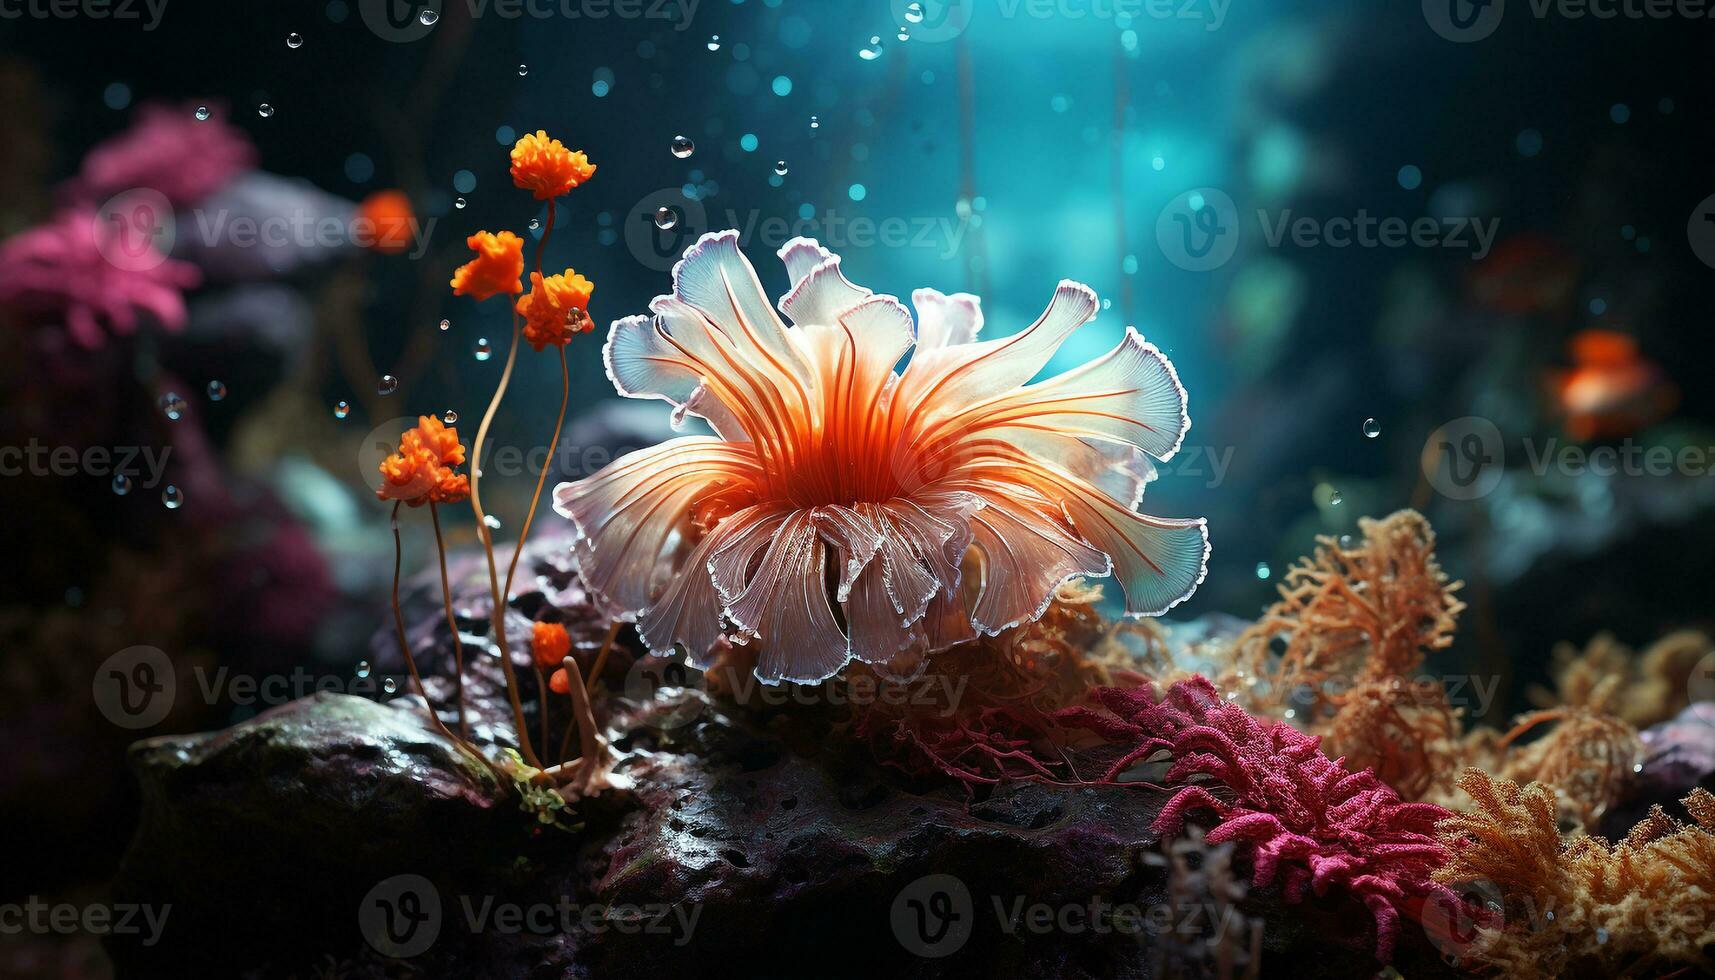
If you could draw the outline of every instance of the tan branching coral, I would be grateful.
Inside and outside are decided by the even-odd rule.
[[[1476,885],[1478,892],[1499,893],[1504,921],[1478,923],[1464,960],[1501,976],[1522,978],[1642,976],[1679,967],[1712,968],[1706,949],[1715,943],[1715,796],[1698,788],[1683,802],[1696,823],[1681,824],[1657,808],[1616,845],[1589,835],[1564,844],[1558,828],[1556,794],[1539,784],[1522,785],[1469,768],[1458,781],[1475,806],[1442,821],[1438,829],[1452,856],[1435,877],[1457,887]]]
[[[1369,767],[1407,798],[1422,797],[1438,774],[1449,774],[1457,767],[1459,720],[1440,683],[1416,677],[1427,653],[1450,645],[1458,614],[1465,606],[1453,595],[1462,583],[1449,581],[1434,557],[1435,534],[1421,514],[1404,509],[1382,520],[1360,519],[1363,540],[1347,545],[1331,537],[1320,537],[1315,552],[1288,570],[1280,587],[1281,599],[1235,642],[1233,669],[1221,679],[1223,688],[1255,690],[1250,700],[1257,711],[1283,716],[1324,737],[1329,754],[1345,756],[1353,769]]]
[[[1620,676],[1611,676],[1594,685],[1578,703],[1529,713],[1519,718],[1513,728],[1493,744],[1493,754],[1487,764],[1506,779],[1533,780],[1552,788],[1557,798],[1563,826],[1591,827],[1623,795],[1626,785],[1643,758],[1643,746],[1634,727],[1608,711],[1620,688]],[[1520,738],[1545,723],[1554,724],[1548,734],[1521,745]]]
[[[1611,712],[1639,729],[1671,718],[1688,704],[1688,681],[1697,664],[1715,647],[1708,636],[1698,630],[1682,630],[1664,635],[1640,654],[1618,642],[1611,633],[1597,634],[1581,651],[1568,642],[1557,645],[1551,670],[1555,685],[1553,692],[1538,686],[1529,690],[1531,701],[1541,707],[1588,705],[1600,684],[1609,677],[1618,679],[1618,686],[1608,697]]]

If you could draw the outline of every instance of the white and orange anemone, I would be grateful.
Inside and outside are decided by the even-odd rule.
[[[648,650],[665,656],[680,646],[701,667],[723,634],[756,647],[756,674],[764,683],[820,681],[854,658],[877,665],[912,658],[1039,618],[1061,584],[1076,576],[1117,576],[1132,616],[1158,615],[1191,595],[1205,574],[1209,549],[1205,521],[1154,518],[1134,511],[1159,461],[1173,456],[1189,427],[1184,390],[1166,358],[1132,329],[1112,352],[1070,372],[1028,385],[1071,333],[1096,315],[1098,300],[1088,286],[1063,280],[1040,318],[1013,336],[978,342],[983,317],[976,296],[916,290],[917,321],[898,299],[854,285],[842,275],[839,258],[809,239],[795,239],[780,251],[792,284],[776,316],[733,231],[702,236],[673,270],[673,292],[650,303],[653,314],[614,321],[604,354],[609,374],[621,395],[671,402],[676,422],[689,413],[707,419],[717,435],[680,437],[623,457],[592,477],[557,487],[555,509],[576,525],[575,559],[583,579],[616,616],[635,622]]]

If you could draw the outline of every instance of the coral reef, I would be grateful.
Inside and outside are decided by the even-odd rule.
[[[1438,827],[1452,858],[1435,875],[1442,882],[1463,886],[1473,883],[1500,892],[1504,923],[1478,922],[1466,958],[1502,976],[1524,978],[1637,976],[1690,966],[1706,971],[1715,966],[1707,952],[1715,942],[1715,796],[1698,788],[1684,802],[1695,823],[1683,825],[1657,808],[1616,844],[1591,835],[1563,842],[1558,826],[1555,794],[1540,784],[1521,785],[1469,768],[1458,783],[1474,802],[1474,809],[1448,817]]]
[[[1253,883],[1260,887],[1280,879],[1289,902],[1338,887],[1359,897],[1375,917],[1377,959],[1388,961],[1399,936],[1401,918],[1426,900],[1457,901],[1450,891],[1430,878],[1448,855],[1432,831],[1449,812],[1433,804],[1405,802],[1369,770],[1353,770],[1321,753],[1320,740],[1282,723],[1259,719],[1221,697],[1209,680],[1196,677],[1172,684],[1158,700],[1148,689],[1100,688],[1093,693],[1105,712],[1075,706],[1060,715],[1063,722],[1088,728],[1131,749],[1108,770],[1107,780],[1120,780],[1131,767],[1166,749],[1172,761],[1164,780],[1181,787],[1163,809],[1154,827],[1168,837],[1180,831],[1190,810],[1211,810],[1220,821],[1205,837],[1210,843],[1245,842],[1254,868]],[[1193,777],[1207,777],[1215,786],[1193,781]]]

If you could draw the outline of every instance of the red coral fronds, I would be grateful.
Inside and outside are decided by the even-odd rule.
[[[1451,814],[1437,805],[1405,802],[1368,769],[1354,772],[1320,752],[1319,740],[1282,723],[1261,720],[1222,698],[1208,679],[1198,676],[1172,684],[1158,701],[1148,689],[1099,688],[1092,693],[1103,709],[1073,708],[1060,713],[1061,721],[1131,747],[1106,773],[1109,781],[1163,749],[1174,759],[1164,781],[1179,788],[1158,817],[1154,828],[1166,837],[1180,833],[1190,810],[1212,810],[1219,822],[1205,837],[1212,844],[1235,842],[1249,846],[1257,888],[1279,881],[1288,902],[1302,901],[1310,891],[1323,896],[1332,888],[1348,890],[1368,907],[1377,924],[1376,955],[1383,962],[1391,957],[1403,913],[1415,915],[1425,899],[1457,904],[1460,899],[1430,876],[1449,859],[1447,849],[1435,838],[1435,823]]]

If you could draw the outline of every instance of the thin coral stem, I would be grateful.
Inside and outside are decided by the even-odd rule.
[[[435,534],[446,619],[452,639],[455,658],[455,700],[459,731],[462,737],[468,738],[469,733],[464,706],[464,690],[463,681],[464,657],[461,640],[452,605],[444,541],[439,521],[437,504],[431,501],[429,507]]]
[[[473,444],[471,472],[471,505],[476,518],[477,530],[484,549],[492,596],[491,624],[500,657],[522,759],[532,768],[541,768],[532,746],[518,691],[518,684],[505,633],[505,613],[509,603],[502,591],[494,555],[492,536],[480,499],[481,451],[488,430],[508,387],[515,365],[521,330],[520,318],[514,310],[511,344],[501,378],[481,421]]]
[[[580,761],[586,764],[593,764],[599,750],[594,716],[582,675],[574,657],[569,656],[562,662],[569,681],[569,694],[573,708],[573,722],[579,731],[580,751]]]
[[[549,691],[546,679],[540,666],[533,666],[537,683],[539,722],[539,738],[545,750],[550,743],[548,727],[548,695]]]
[[[623,625],[622,621],[616,620],[611,624],[596,658],[593,663],[589,677],[589,681],[592,685],[599,684],[602,673],[612,648]]]
[[[559,350],[562,373],[562,397],[556,422],[548,447],[547,455],[536,485],[517,543],[510,560],[504,582],[505,594],[510,595],[516,569],[532,526],[534,517],[545,485],[545,481],[551,469],[564,421],[569,399],[569,369],[563,345]]]
[[[455,742],[461,741],[449,731],[439,718],[428,698],[428,693],[423,683],[410,648],[399,600],[399,588],[402,566],[402,545],[398,522],[399,502],[395,501],[391,519],[395,548],[395,565],[391,595],[392,607],[400,648],[411,677],[417,688],[423,695],[428,716],[435,728]]]

